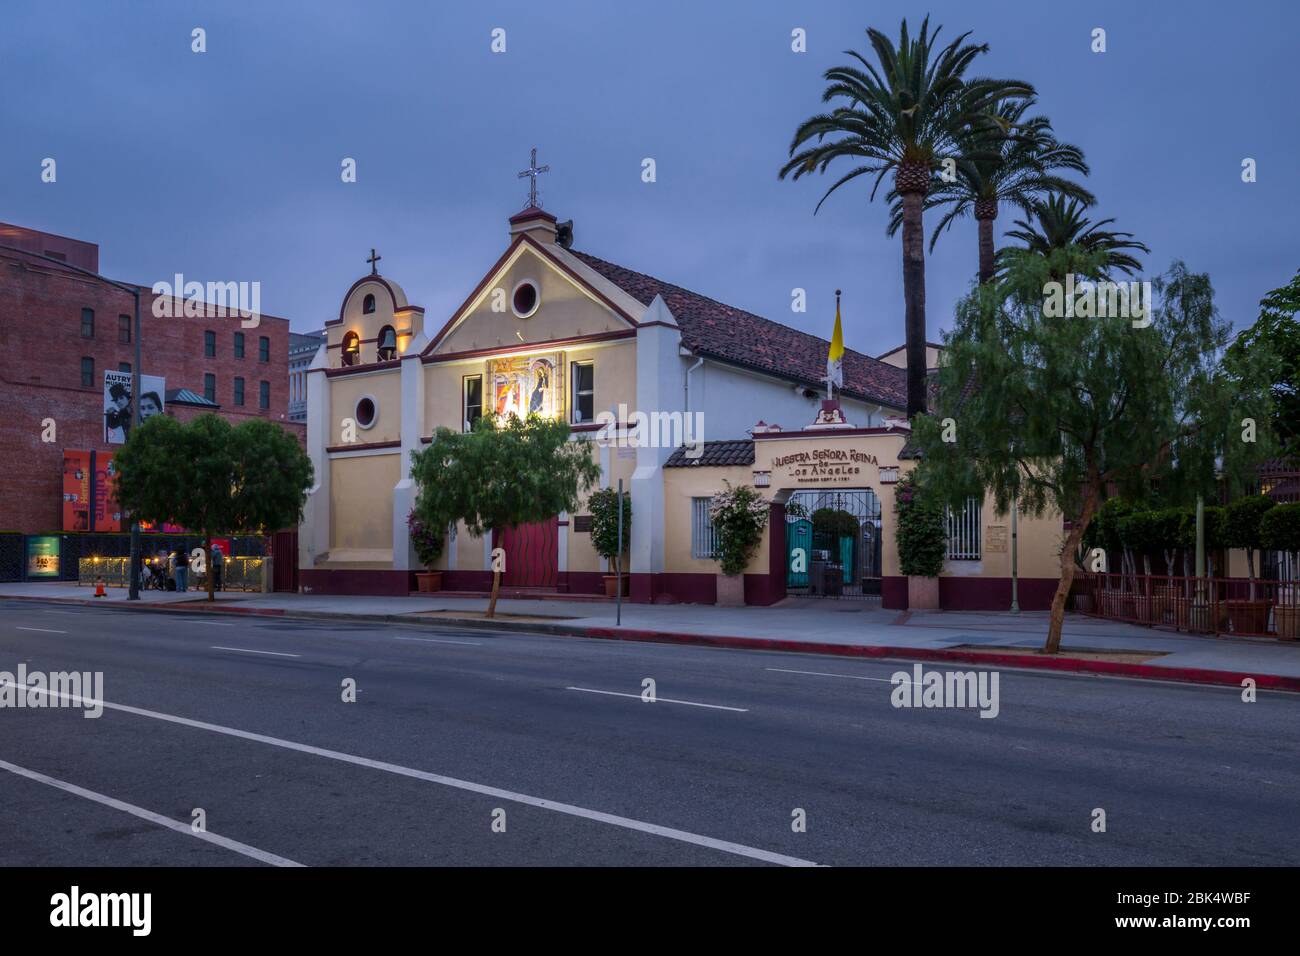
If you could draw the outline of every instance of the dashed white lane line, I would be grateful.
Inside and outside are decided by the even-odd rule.
[[[197,831],[189,824],[169,818],[154,812],[5,761],[0,759],[0,769],[129,814],[174,831],[226,849],[258,861],[279,867],[302,867],[303,864],[211,832]]]
[[[482,646],[480,642],[448,640],[423,638],[391,636],[392,640],[422,642],[428,643],[447,644],[473,646]]]
[[[294,658],[300,658],[302,655],[289,653],[264,651],[260,650],[218,646],[210,646],[210,649],[253,654]]]
[[[653,700],[647,700],[648,703],[671,703],[743,713],[748,712],[747,708],[742,708],[697,702],[666,698],[656,696]],[[631,698],[640,700],[645,699],[639,694],[570,686],[566,690],[613,696]]]
[[[223,622],[203,620],[193,620],[188,623],[211,626],[218,626],[231,627],[235,624],[231,622]]]
[[[893,683],[892,678],[883,678],[822,672],[816,672],[800,670],[796,670],[766,667],[766,671],[814,676],[835,677],[849,679],[875,681]]]
[[[35,627],[20,626],[16,626],[17,631],[18,630],[47,633],[66,634],[68,631]]]
[[[590,809],[395,764],[205,722],[121,704],[91,700],[69,693],[28,686],[28,693],[38,693],[84,706],[100,704],[106,709],[190,727],[429,782],[461,790],[678,841],[742,857],[785,866],[819,866],[815,862],[762,849]]]

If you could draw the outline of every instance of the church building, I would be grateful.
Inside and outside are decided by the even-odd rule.
[[[825,396],[828,341],[573,248],[573,228],[536,204],[531,205],[509,219],[505,248],[452,316],[427,317],[394,279],[380,274],[373,250],[370,270],[349,287],[307,374],[307,446],[316,472],[299,538],[301,588],[312,593],[407,594],[421,568],[410,544],[406,521],[417,494],[410,475],[412,456],[440,426],[467,431],[482,414],[539,414],[569,421],[575,440],[592,439],[605,488],[622,483],[631,494],[630,600],[713,603],[718,593],[707,500],[727,483],[753,485],[771,500],[772,518],[744,579],[745,603],[766,606],[794,593],[880,601],[887,607],[907,607],[907,580],[899,574],[892,533],[894,484],[914,463],[906,455],[905,356],[894,347],[876,358],[846,349],[835,402]],[[498,546],[507,553],[503,587],[529,593],[602,594],[605,565],[590,543],[589,518],[580,510],[537,525],[499,529],[479,540],[458,526],[438,562],[445,591],[486,593],[491,587],[491,553]],[[1008,520],[984,500],[951,517],[949,557],[940,584],[941,606],[1006,609],[1011,599]],[[1046,607],[1055,587],[1062,521],[1019,518],[1019,602],[1025,609]],[[814,534],[812,516],[824,508],[848,514],[831,540]],[[799,545],[814,557],[812,568],[793,570],[788,556]],[[929,347],[927,364],[939,361],[938,346]]]

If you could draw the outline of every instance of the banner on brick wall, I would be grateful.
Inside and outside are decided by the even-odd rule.
[[[63,476],[62,531],[92,531],[90,520],[91,514],[91,489],[93,478],[92,452],[66,449],[63,454]]]
[[[132,392],[132,372],[104,370],[103,406],[104,410],[104,443],[109,444],[124,444],[134,421],[134,405]],[[154,415],[163,413],[165,405],[165,377],[143,375],[139,377],[141,383],[140,414],[142,421]]]

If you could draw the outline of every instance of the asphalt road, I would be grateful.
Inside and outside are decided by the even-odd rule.
[[[528,635],[167,612],[140,613],[3,601],[0,605],[0,671],[102,671],[105,711],[97,720],[74,708],[0,709],[0,865],[792,865],[1271,865],[1300,863],[1300,695],[1264,692],[1251,704],[1233,689],[1002,670],[998,717],[981,719],[976,709],[892,707],[890,675],[912,664]],[[656,703],[641,700],[644,679],[655,680]],[[1094,809],[1105,810],[1106,832],[1093,832]],[[356,681],[356,703],[342,701],[346,679]],[[201,838],[190,827],[196,808],[206,816]],[[796,808],[806,814],[806,833],[791,828]]]

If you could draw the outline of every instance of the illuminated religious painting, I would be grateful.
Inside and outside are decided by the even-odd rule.
[[[488,378],[491,385],[492,410],[499,416],[513,415],[522,418],[535,414],[548,418],[562,417],[564,413],[563,365],[563,352],[537,356],[520,356],[490,360],[488,364]]]

